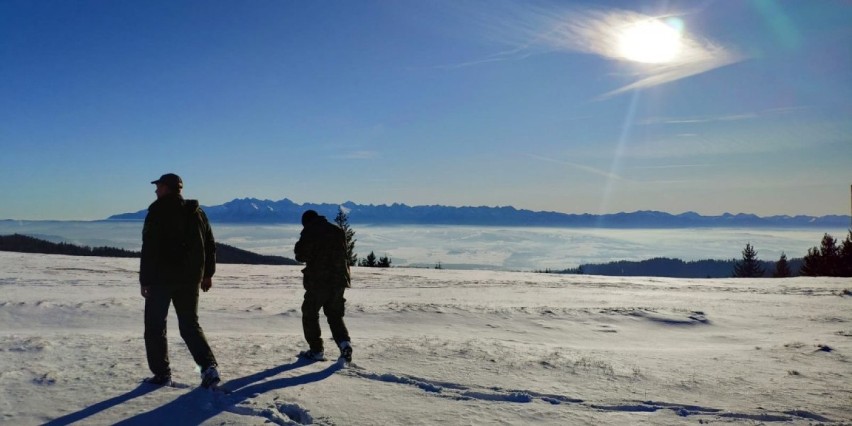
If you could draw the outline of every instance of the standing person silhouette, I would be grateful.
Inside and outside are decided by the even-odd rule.
[[[144,336],[148,365],[154,376],[144,380],[148,383],[162,386],[172,384],[172,376],[168,358],[166,326],[169,307],[173,302],[178,319],[180,334],[201,371],[201,387],[215,387],[220,381],[216,360],[198,321],[199,288],[206,293],[211,287],[216,265],[216,249],[211,227],[197,200],[184,200],[181,194],[183,186],[182,180],[177,174],[169,173],[150,183],[156,185],[157,200],[150,204],[143,228],[140,273],[141,294],[145,299]]]

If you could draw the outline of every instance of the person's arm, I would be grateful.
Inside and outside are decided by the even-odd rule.
[[[142,289],[142,296],[146,298],[150,287],[155,284],[156,278],[156,251],[159,247],[159,221],[155,210],[152,206],[146,216],[142,232],[142,244],[140,260],[140,269],[139,278]]]
[[[294,250],[295,259],[300,262],[305,263],[309,260],[310,246],[309,240],[306,235],[306,231],[304,229],[300,235],[300,238],[295,245]]]
[[[216,248],[215,239],[208,219],[205,212],[199,208],[200,218],[202,221],[204,229],[204,241],[205,259],[204,274],[200,286],[202,291],[206,292],[212,288],[212,278],[216,271]]]
[[[349,259],[347,251],[348,248],[345,231],[338,228],[339,232],[337,232],[338,239],[340,240],[340,246],[342,250],[341,257],[343,261],[343,272],[345,276],[346,284],[347,288],[351,287],[351,273],[349,263]]]

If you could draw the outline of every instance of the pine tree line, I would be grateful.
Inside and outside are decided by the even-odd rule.
[[[815,247],[809,249],[807,254],[804,259],[804,263],[801,269],[801,275],[810,276],[852,277],[852,228],[844,241],[840,243],[830,235],[825,233],[819,248]]]
[[[852,228],[844,241],[840,242],[826,232],[819,247],[809,248],[798,274],[804,276],[852,277]],[[745,278],[763,277],[766,271],[757,257],[757,252],[748,242],[742,253],[742,259],[735,264],[733,276]],[[775,264],[775,268],[772,274],[772,278],[781,278],[793,276],[786,254],[782,252],[781,256]]]
[[[371,251],[369,255],[364,259],[359,262],[358,266],[367,267],[391,267],[391,259],[385,255],[377,260],[375,254]]]

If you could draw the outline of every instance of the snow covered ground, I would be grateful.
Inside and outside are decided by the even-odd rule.
[[[212,291],[201,295],[200,319],[220,364],[225,386],[234,392],[224,396],[196,388],[199,374],[179,336],[173,312],[169,322],[170,352],[175,378],[187,388],[154,388],[139,383],[148,374],[142,337],[142,300],[137,287],[138,260],[0,253],[0,424],[293,424],[356,425],[451,424],[666,425],[710,423],[775,424],[852,423],[852,280],[839,278],[749,279],[699,280],[550,275],[514,272],[417,269],[354,269],[354,288],[349,291],[347,321],[354,341],[354,366],[344,368],[336,362],[299,363],[293,355],[303,348],[299,309],[302,293],[299,267],[220,265]]]

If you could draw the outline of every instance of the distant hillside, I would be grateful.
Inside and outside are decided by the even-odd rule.
[[[620,261],[601,264],[585,264],[576,269],[556,272],[569,273],[580,273],[592,275],[617,276],[648,276],[682,278],[724,278],[733,276],[734,266],[738,259],[724,260],[714,260],[684,261],[679,259],[663,258],[655,258],[641,261]],[[798,276],[802,265],[803,259],[789,259],[788,265],[793,276]],[[765,271],[765,277],[771,277],[775,269],[775,261],[761,261]]]
[[[216,243],[217,247],[216,258],[217,256],[217,263],[228,264],[241,264],[264,265],[299,265],[300,263],[292,259],[286,257],[269,255],[263,255],[252,252],[221,243]]]
[[[203,207],[211,221],[222,223],[268,223],[299,224],[302,213],[309,208],[315,210],[332,220],[341,206],[348,211],[349,223],[388,224],[515,226],[547,226],[613,228],[680,228],[703,227],[777,227],[800,228],[812,227],[841,229],[849,226],[851,217],[838,215],[820,216],[779,216],[761,217],[750,214],[725,214],[717,216],[703,216],[691,211],[675,215],[663,212],[649,211],[596,215],[523,210],[508,206],[502,207],[453,207],[437,205],[425,206],[409,206],[404,204],[380,205],[362,205],[351,202],[340,204],[297,204],[288,199],[276,201],[247,198],[233,200],[224,204]],[[141,210],[134,213],[127,213],[110,216],[107,220],[143,220],[147,210]]]
[[[55,243],[19,234],[0,236],[0,251],[6,251],[30,253],[51,254],[56,254],[78,256],[125,257],[139,257],[139,253],[119,248],[105,247],[97,247],[93,248],[65,243]]]
[[[65,243],[55,243],[28,236],[17,234],[0,236],[0,251],[81,256],[122,257],[140,257],[140,252],[110,247],[97,247],[93,248]],[[224,264],[282,265],[297,265],[300,263],[290,258],[278,256],[263,255],[240,249],[226,244],[216,243],[217,251],[217,263]]]

